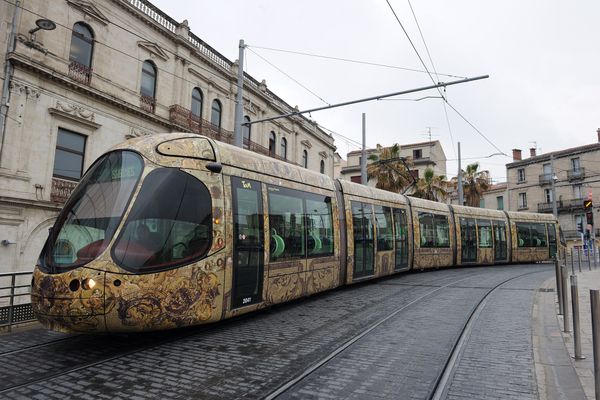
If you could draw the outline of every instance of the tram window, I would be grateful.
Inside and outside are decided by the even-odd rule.
[[[479,248],[492,248],[492,233],[491,224],[489,220],[478,220],[477,222],[478,230],[478,234]]]
[[[390,207],[384,207],[379,205],[375,205],[375,215],[377,230],[377,251],[387,251],[393,249],[393,239],[392,224],[391,211]]]
[[[449,230],[448,217],[444,215],[434,215],[434,221],[436,229],[436,247],[449,247],[450,243],[449,242]]]
[[[444,215],[441,215],[419,212],[420,236],[421,234],[420,243],[420,247],[424,248],[443,247],[441,248],[449,247],[449,232],[448,217]]]
[[[305,256],[305,237],[304,214],[303,200],[296,194],[297,192],[275,187],[269,187],[269,205],[270,257],[271,261],[279,261],[289,259],[297,258]]]
[[[531,240],[530,225],[527,223],[516,223],[517,233],[517,241],[518,247],[531,247]]]
[[[113,249],[113,258],[121,267],[134,272],[151,272],[188,263],[205,256],[210,248],[212,236],[212,208],[210,192],[202,182],[186,172],[172,168],[161,168],[153,171],[147,176],[121,233]]]
[[[531,224],[531,228],[532,244],[533,247],[547,247],[547,237],[546,228],[545,224],[541,223],[535,223]]]
[[[307,248],[309,257],[333,255],[333,230],[332,221],[331,198],[323,196],[310,194],[306,200],[307,220]]]

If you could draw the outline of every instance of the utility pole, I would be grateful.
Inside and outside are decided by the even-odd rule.
[[[238,74],[237,79],[237,92],[235,110],[234,141],[235,146],[239,147],[243,147],[243,133],[242,129],[243,111],[243,85],[244,63],[244,54],[245,46],[244,41],[242,38],[239,42]]]
[[[457,177],[458,183],[457,181],[458,191],[458,200],[460,206],[464,205],[463,190],[462,176],[461,161],[461,151],[460,142],[458,142],[458,173]]]
[[[551,154],[550,160],[551,168],[551,180],[552,202],[552,206],[553,214],[555,218],[558,218],[557,208],[556,197],[556,193],[555,186],[557,178],[554,171],[554,154]]]
[[[362,143],[361,160],[360,164],[361,172],[361,182],[363,185],[367,185],[366,158],[366,114],[362,112]]]

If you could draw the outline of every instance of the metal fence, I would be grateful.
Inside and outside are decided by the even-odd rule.
[[[16,324],[35,320],[30,300],[32,272],[11,272],[7,273],[0,273],[0,328],[7,327],[10,332],[12,326]]]

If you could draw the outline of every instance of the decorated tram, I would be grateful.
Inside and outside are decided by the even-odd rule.
[[[457,266],[539,262],[552,259],[560,246],[558,222],[552,215],[501,211],[449,205],[396,194],[344,181],[194,134],[163,134],[133,139],[111,149],[90,167],[56,219],[33,273],[32,302],[37,318],[50,329],[73,332],[114,332],[160,330],[214,322],[341,286],[405,271]]]

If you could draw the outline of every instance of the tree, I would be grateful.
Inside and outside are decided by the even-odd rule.
[[[476,162],[475,163],[467,165],[466,170],[461,170],[463,182],[463,189],[466,205],[474,207],[479,207],[481,198],[483,194],[489,187],[490,176],[489,175],[489,171],[478,171],[480,163]]]
[[[413,192],[410,196],[436,201],[443,201],[448,195],[448,190],[449,185],[444,175],[435,175],[434,171],[430,168],[427,168],[424,172],[424,176],[418,179]]]
[[[367,165],[367,180],[377,179],[376,188],[398,193],[411,183],[412,179],[407,169],[400,159],[400,147],[397,143],[392,146],[383,148],[378,146],[380,150],[379,155],[372,154],[367,158],[372,162]]]

